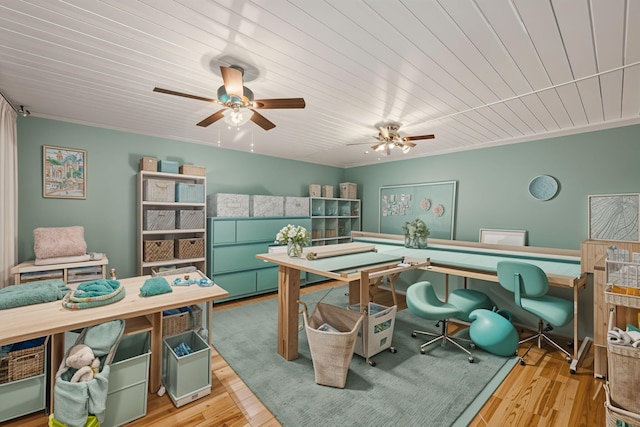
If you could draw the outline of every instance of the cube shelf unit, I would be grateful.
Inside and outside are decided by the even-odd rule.
[[[311,231],[312,245],[317,246],[351,242],[351,231],[361,231],[361,218],[360,214],[361,210],[360,200],[356,199],[326,198],[311,197],[310,201]]]
[[[191,265],[195,266],[201,271],[206,271],[206,230],[204,222],[206,215],[206,176],[200,176],[159,172],[145,171],[139,171],[137,179],[138,192],[137,243],[137,275],[149,275],[153,269],[159,269],[163,267],[182,267]],[[199,203],[169,201],[163,202],[144,200],[144,182],[150,179],[189,184],[203,184],[203,202]],[[174,258],[155,261],[144,261],[144,245],[146,240],[158,240],[193,239],[203,239],[203,255],[193,258]],[[174,211],[177,217],[180,210],[195,210],[202,211],[203,223],[201,228],[189,229],[179,229],[175,228],[159,230],[145,230],[144,223],[145,216],[149,210],[161,210]]]

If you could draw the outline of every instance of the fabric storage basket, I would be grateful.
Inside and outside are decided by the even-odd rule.
[[[250,198],[250,217],[280,217],[284,215],[284,197],[280,196],[252,195]]]
[[[206,175],[206,168],[201,166],[187,165],[181,165],[179,168],[179,173],[187,175],[204,176]]]
[[[207,217],[249,217],[249,195],[241,194],[215,193],[207,196]]]
[[[175,202],[192,203],[204,203],[204,184],[186,183],[176,183],[175,192]]]
[[[148,157],[144,157],[140,159],[140,171],[150,171],[154,172],[157,171],[157,159],[155,158]]]
[[[284,215],[289,217],[296,216],[309,216],[309,198],[305,197],[292,197],[286,196],[284,200]]]
[[[204,238],[193,238],[189,239],[176,239],[176,244],[175,257],[180,259],[199,258],[204,257]]]
[[[340,198],[351,199],[356,199],[357,197],[357,184],[353,183],[341,183],[339,184],[340,194]]]
[[[44,340],[42,344],[33,347],[10,351],[7,356],[0,358],[0,384],[19,380],[42,374],[44,373],[45,357],[45,350],[48,340],[48,335]]]
[[[176,216],[174,210],[149,210],[145,211],[143,228],[150,231],[161,230],[171,230],[176,228]]]
[[[312,197],[321,197],[321,185],[317,184],[310,184],[309,187],[309,196]]]
[[[146,179],[143,183],[143,197],[145,201],[164,202],[175,202],[175,181],[169,180]]]
[[[323,185],[322,188],[322,197],[327,198],[333,198],[333,186],[329,185]]]
[[[177,314],[163,315],[162,320],[163,330],[162,335],[163,337],[173,336],[191,330],[199,330],[202,324],[202,309],[197,305],[193,305],[186,308],[188,309]]]
[[[640,349],[627,345],[623,345],[608,343],[608,376],[611,401],[617,407],[635,413],[640,413],[640,398],[638,398],[638,392],[640,389]]]
[[[149,262],[169,260],[174,258],[174,240],[145,240],[144,243],[144,261]]]
[[[168,173],[173,173],[177,174],[179,171],[179,166],[178,162],[172,161],[163,160],[159,160],[158,163],[158,171]]]
[[[313,364],[316,384],[344,388],[349,368],[353,355],[357,334],[363,322],[363,314],[320,302],[315,307],[310,318],[307,313],[307,308],[304,304],[303,317]]]
[[[205,222],[204,211],[200,210],[179,210],[176,219],[176,228],[181,229],[201,229],[205,228]]]
[[[611,402],[609,386],[605,384],[606,398],[605,404],[606,416],[606,427],[640,427],[640,415],[617,407]]]

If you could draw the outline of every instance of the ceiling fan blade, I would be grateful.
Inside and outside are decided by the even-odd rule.
[[[366,141],[368,142],[364,142],[348,143],[346,144],[347,146],[360,145],[368,144],[369,145],[373,143],[370,141]]]
[[[192,99],[200,100],[208,102],[219,103],[218,100],[189,94],[183,93],[161,88],[156,87],[152,90],[155,92],[163,93],[178,96],[184,97]]]
[[[232,67],[225,67],[221,66],[220,68],[222,77],[227,95],[231,96],[235,96],[241,99],[244,94],[242,71]]]
[[[276,127],[276,125],[267,119],[259,113],[258,112],[251,109],[252,112],[253,110],[253,115],[252,115],[250,120],[257,124],[259,126],[268,131],[269,130]]]
[[[202,127],[206,127],[219,120],[223,118],[224,114],[222,113],[227,109],[222,109],[199,122],[197,125]]]
[[[377,151],[378,149],[379,148],[385,144],[385,142],[381,142],[372,146],[371,147],[372,150]]]
[[[416,144],[409,141],[404,141],[400,143],[400,145],[405,146],[411,147],[412,148],[416,146]]]
[[[301,108],[305,108],[306,104],[303,98],[285,98],[281,99],[270,99],[254,100],[255,108],[268,109],[284,109]]]
[[[389,132],[388,128],[384,127],[380,127],[380,134],[384,137],[382,138],[388,139],[389,137]]]
[[[402,137],[402,140],[405,141],[421,140],[428,139],[434,139],[435,137],[436,136],[432,134],[430,135],[412,136]]]

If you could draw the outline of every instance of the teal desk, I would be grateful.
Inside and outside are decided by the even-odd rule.
[[[578,297],[579,289],[584,288],[586,284],[586,276],[581,272],[580,251],[546,248],[505,246],[470,242],[429,239],[429,247],[425,249],[412,249],[404,248],[401,236],[361,232],[352,232],[354,242],[375,244],[378,252],[392,255],[395,254],[430,259],[429,267],[423,267],[428,270],[445,274],[446,291],[448,295],[448,276],[452,275],[497,283],[497,263],[502,260],[515,259],[537,265],[544,270],[548,277],[551,286],[573,289],[574,314],[573,327],[573,358],[570,368],[570,373],[575,373],[580,360],[588,348],[589,340],[585,339],[582,347],[578,349],[579,340],[578,327]]]

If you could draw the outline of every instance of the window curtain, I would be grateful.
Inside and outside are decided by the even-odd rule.
[[[17,263],[18,229],[17,214],[18,208],[17,155],[17,113],[2,95],[0,98],[0,289],[13,283],[13,278],[10,273],[10,269]]]

